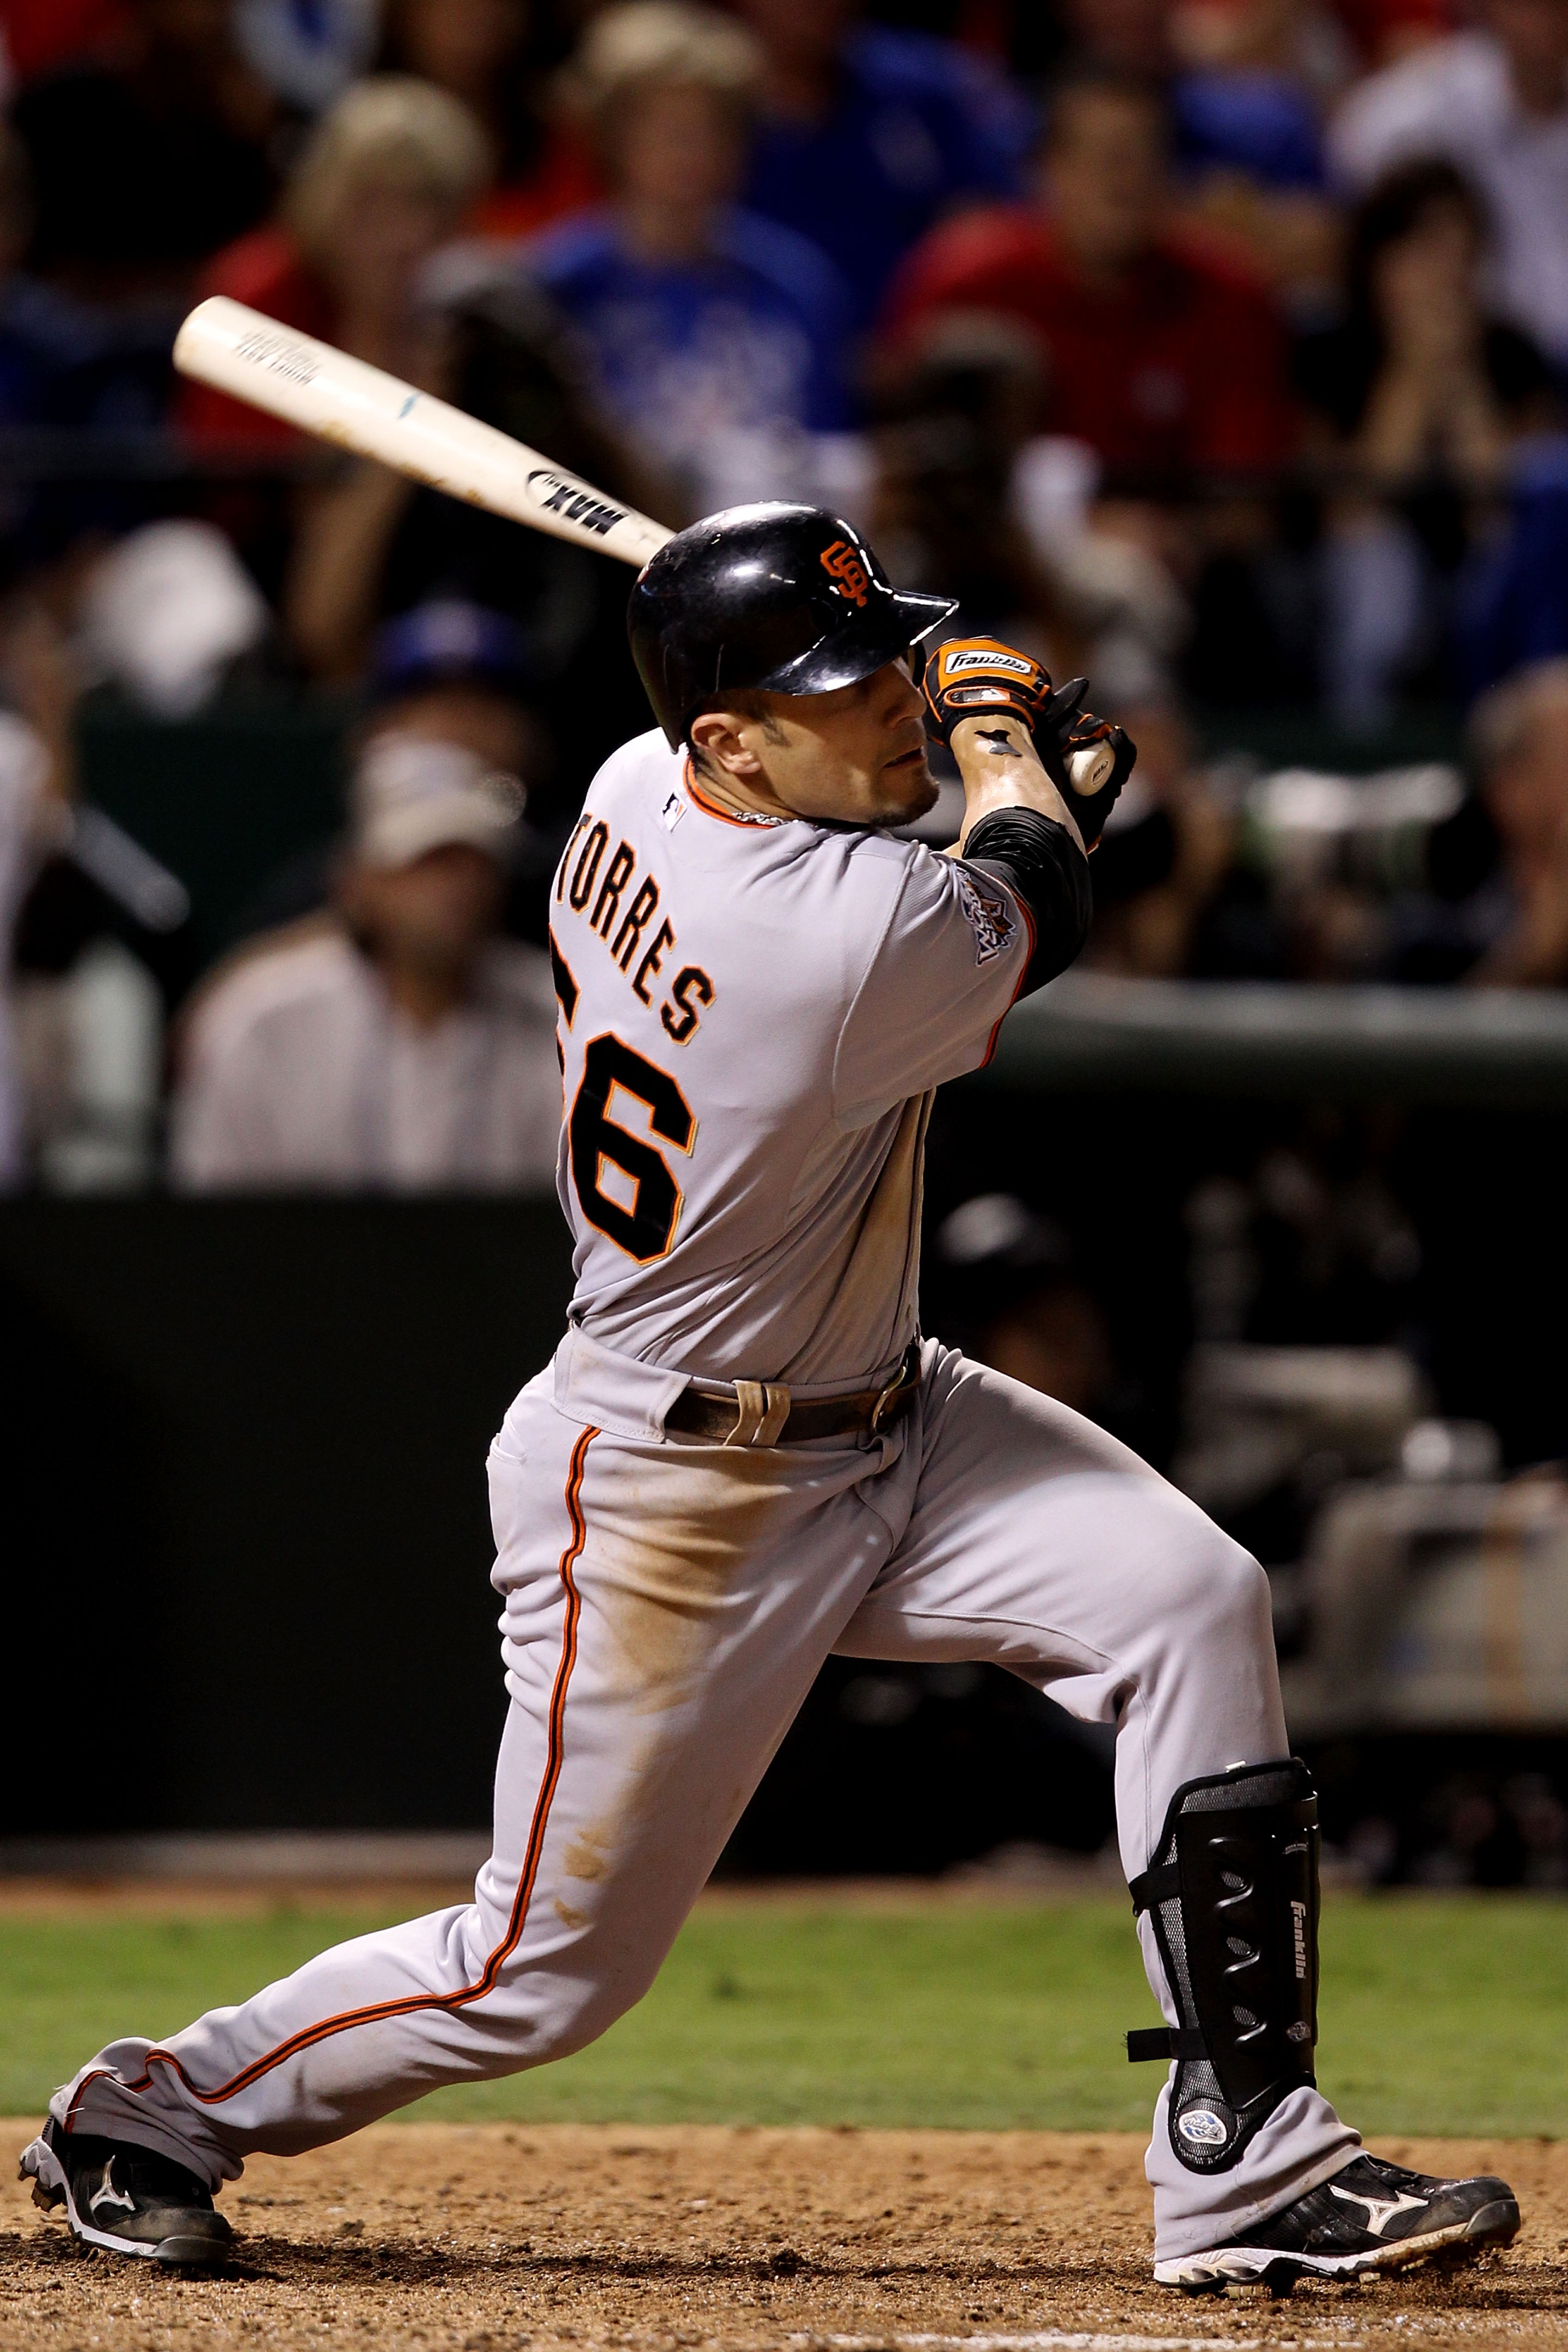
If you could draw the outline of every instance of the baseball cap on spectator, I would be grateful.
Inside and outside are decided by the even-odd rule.
[[[354,854],[364,865],[387,869],[408,866],[432,850],[454,845],[470,845],[500,861],[507,854],[523,803],[523,790],[517,779],[489,768],[472,752],[457,745],[390,732],[369,743],[355,772],[352,795],[352,836]]]
[[[975,1353],[996,1318],[1022,1307],[1034,1297],[1077,1279],[1072,1244],[1062,1228],[1010,1193],[990,1192],[971,1198],[948,1214],[936,1230],[929,1274],[931,1311],[953,1343]]]
[[[217,695],[229,664],[263,642],[269,623],[266,604],[226,537],[214,524],[195,518],[173,518],[148,524],[120,539],[93,566],[83,589],[80,619],[81,650],[98,676],[111,680],[153,715],[166,721],[188,719]]]
[[[936,1246],[939,1262],[973,1281],[978,1277],[1011,1291],[1033,1278],[1050,1280],[1074,1272],[1072,1247],[1065,1232],[1052,1221],[1035,1213],[1015,1195],[994,1192],[975,1196],[950,1213],[937,1230]]]
[[[986,1193],[961,1204],[937,1228],[935,1258],[944,1326],[963,1353],[1096,1418],[1111,1403],[1117,1370],[1102,1308],[1077,1273],[1071,1243],[1063,1230],[1013,1194]]]
[[[462,598],[430,599],[387,622],[377,634],[373,656],[372,691],[375,701],[394,699],[433,685],[471,683],[491,686],[503,692],[518,693],[530,683],[532,672],[523,632],[511,617]]]

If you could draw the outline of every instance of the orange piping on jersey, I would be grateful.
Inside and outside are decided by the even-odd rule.
[[[584,1426],[573,1452],[564,1491],[571,1532],[557,1570],[565,1597],[562,1650],[551,1698],[546,1763],[535,1805],[528,1844],[506,1932],[475,1982],[447,1993],[411,1995],[330,2017],[301,2030],[216,2089],[205,2092],[193,2084],[174,2053],[155,2049],[147,2053],[142,2074],[124,2087],[133,2095],[150,2088],[153,2064],[170,2066],[193,2098],[206,2105],[226,2102],[286,2061],[316,2043],[342,2031],[427,2009],[457,2011],[492,1990],[523,1929],[563,1761],[565,1702],[576,1657],[581,1603],[574,1570],[586,1540],[581,1496],[587,1448],[599,1431]],[[78,2105],[90,2082],[109,2074],[100,2068],[85,2077],[71,2102],[65,2124],[68,2132]]]
[[[1037,940],[1036,926],[1030,910],[1026,902],[1005,884],[1001,884],[1014,901],[1022,917],[1028,939],[1028,951],[1008,1004],[992,1030],[981,1067],[988,1066],[994,1054],[1001,1027],[1006,1014],[1017,1002],[1035,954]]]
[[[750,816],[739,815],[726,810],[705,795],[698,783],[693,761],[689,755],[685,762],[683,781],[689,795],[702,811],[717,820],[746,829],[764,824],[772,825],[783,821],[759,813]]]

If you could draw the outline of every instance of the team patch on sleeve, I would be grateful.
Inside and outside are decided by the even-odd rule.
[[[1001,893],[994,893],[981,887],[961,866],[957,870],[958,887],[963,910],[976,939],[976,965],[984,966],[1006,949],[1017,926],[1015,909]]]

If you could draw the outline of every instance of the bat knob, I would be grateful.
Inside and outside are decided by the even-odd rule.
[[[1071,754],[1067,763],[1068,778],[1076,793],[1087,796],[1095,793],[1109,782],[1115,765],[1115,753],[1110,745],[1103,742],[1084,747]]]

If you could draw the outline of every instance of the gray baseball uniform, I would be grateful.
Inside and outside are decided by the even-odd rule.
[[[490,1486],[509,1708],[497,1777],[495,1842],[470,1903],[333,1949],[239,2007],[215,2011],[163,2043],[111,2043],[52,2103],[73,2128],[160,2148],[216,2185],[253,2149],[291,2151],[337,2137],[441,2084],[507,2074],[582,2047],[643,1993],[826,1656],[996,1661],[1088,1720],[1115,1723],[1118,1837],[1129,1876],[1148,1865],[1172,1793],[1188,1780],[1286,1753],[1264,1577],[1243,1551],[1121,1445],[1069,1411],[926,1340],[914,1409],[879,1436],[771,1444],[783,1401],[876,1387],[892,1376],[915,1332],[921,1148],[932,1087],[983,1062],[1031,954],[1027,912],[995,877],[888,837],[802,821],[737,820],[711,805],[680,756],[652,734],[623,749],[597,776],[556,877],[552,916],[566,1109],[558,1184],[576,1240],[577,1294],[557,1357],[516,1399],[490,1454]],[[1206,2247],[1337,2171],[1357,2142],[1315,2090],[1289,2093],[1226,2171],[1194,2173],[1172,2154],[1162,2092],[1149,2161],[1160,2259]],[[666,1428],[677,1399],[702,1383],[740,1382],[744,1443],[718,1445]],[[1178,2018],[1144,1917],[1144,1964],[1167,2019]]]

